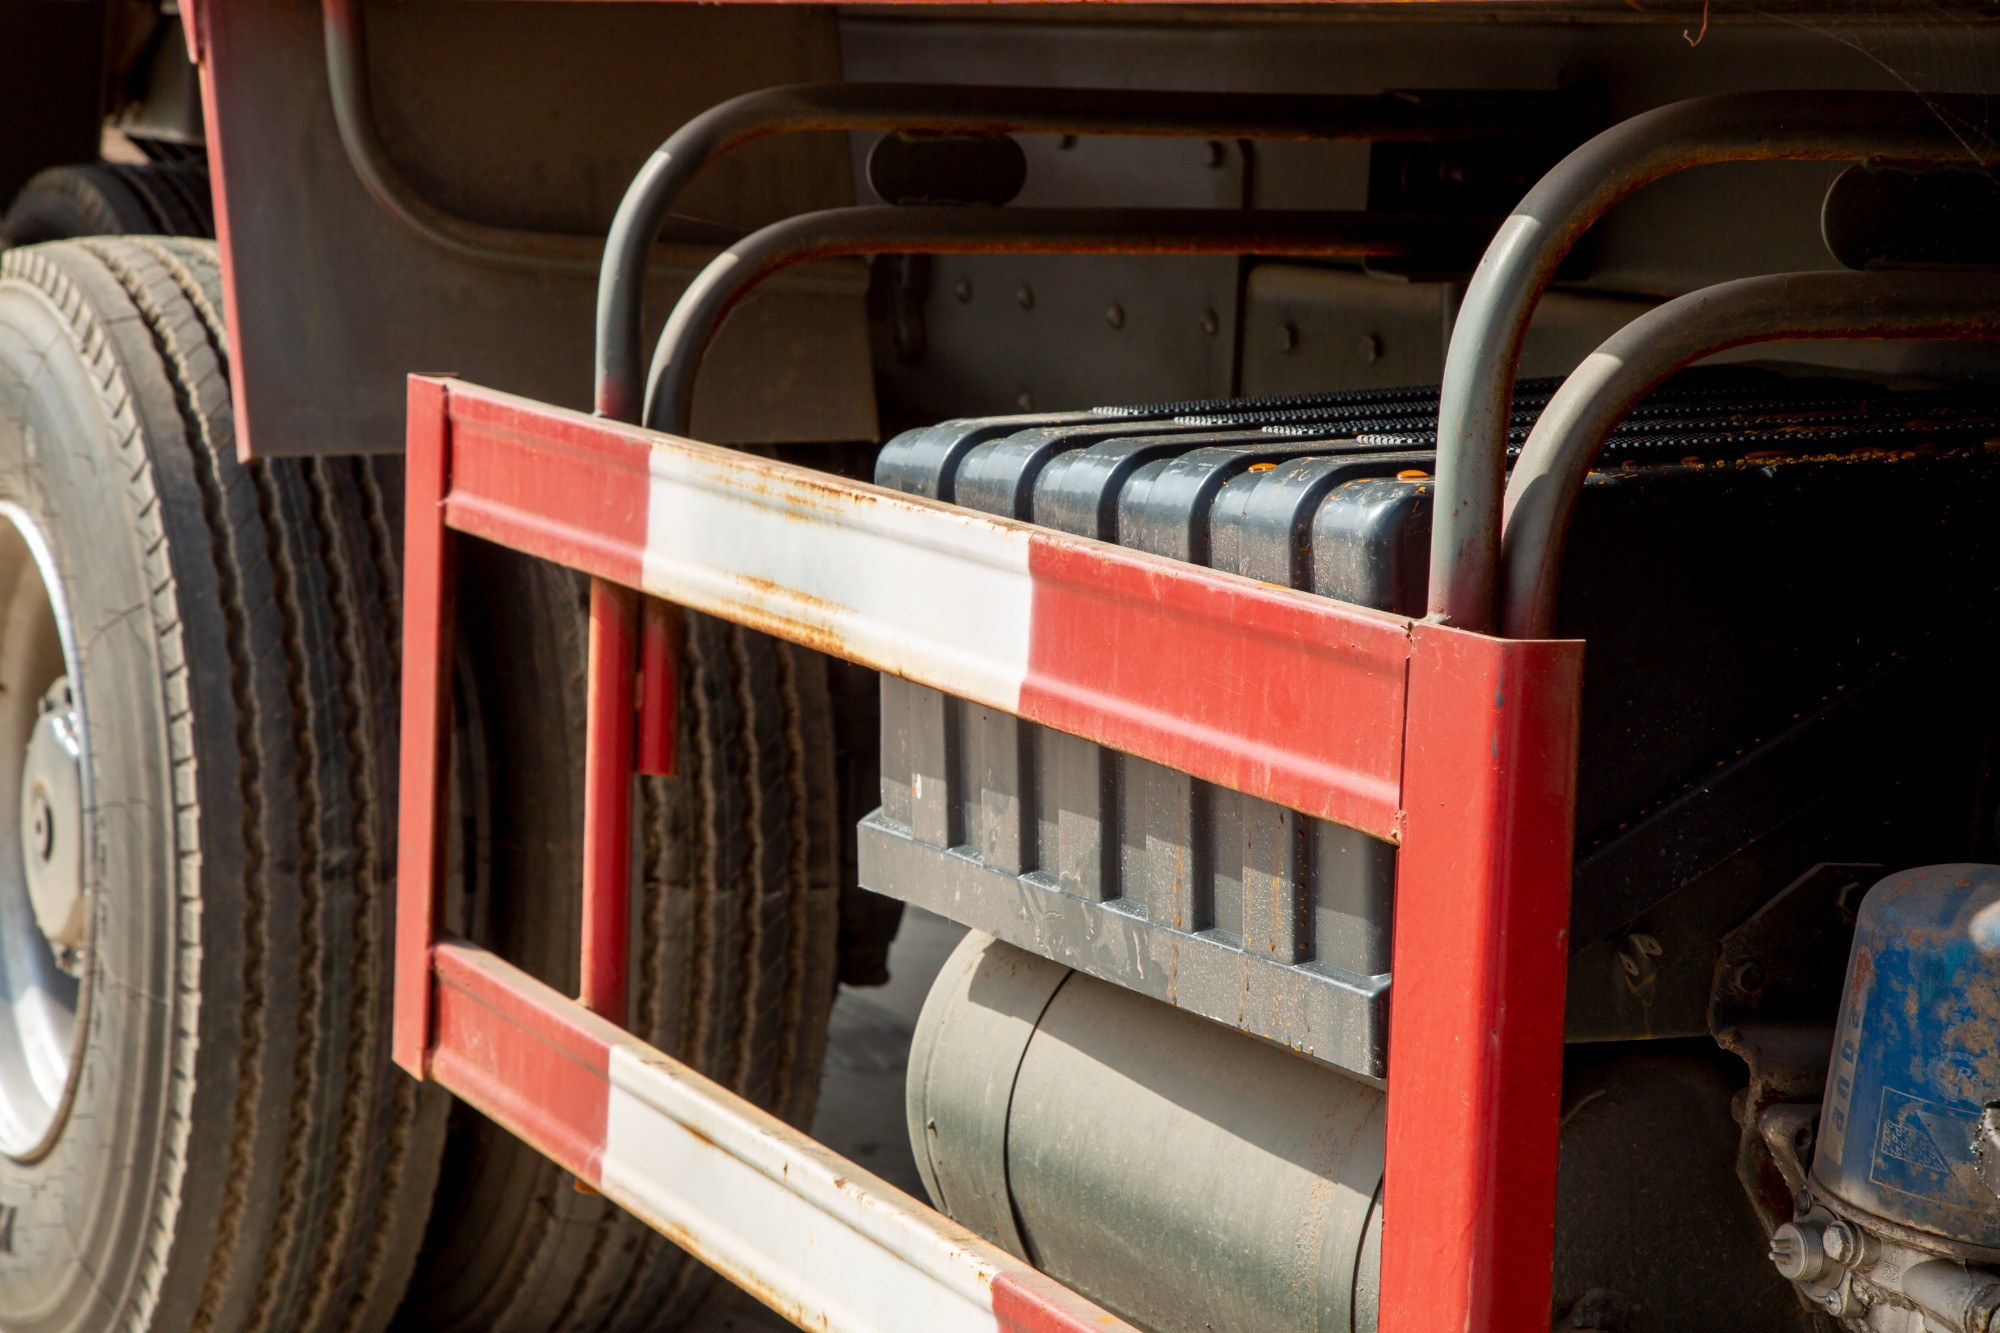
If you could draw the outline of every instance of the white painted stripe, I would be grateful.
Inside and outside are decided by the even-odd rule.
[[[635,1044],[612,1047],[609,1063],[610,1093],[601,1186],[603,1193],[753,1292],[776,1294],[784,1313],[803,1325],[843,1333],[998,1333],[989,1295],[992,1275],[1006,1261],[979,1240],[796,1132],[697,1077],[647,1059],[649,1049]]]
[[[643,586],[649,592],[752,625],[779,620],[843,642],[891,671],[1009,711],[1016,707],[1027,668],[1032,591],[1026,531],[968,515],[929,508],[894,494],[829,491],[790,476],[761,473],[747,486],[740,466],[665,443],[653,450]]]

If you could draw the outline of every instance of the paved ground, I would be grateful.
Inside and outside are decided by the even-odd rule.
[[[832,1014],[829,1052],[813,1131],[819,1139],[877,1175],[921,1199],[924,1195],[906,1137],[903,1087],[909,1043],[922,1002],[938,969],[964,932],[960,927],[912,907],[907,910],[890,958],[892,981],[882,988],[843,991]],[[709,1312],[688,1328],[687,1333],[780,1333],[793,1327],[738,1291],[720,1291]]]

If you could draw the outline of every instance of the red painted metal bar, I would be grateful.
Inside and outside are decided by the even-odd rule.
[[[589,1012],[552,989],[530,981],[494,954],[446,937],[435,943],[436,982],[430,1071],[434,1078],[595,1189],[601,1184],[608,1092],[606,1076],[608,1041],[589,1027]]]
[[[1135,1333],[1134,1328],[687,1067],[659,1054],[488,952],[446,939],[437,945],[437,1038],[432,1069],[458,1095],[802,1327],[921,1333]]]
[[[677,745],[678,691],[684,634],[683,615],[678,605],[648,597],[641,602],[640,614],[638,735],[636,767],[643,776],[673,776],[677,771]]]
[[[1406,840],[1399,858],[1393,946],[1380,1333],[1546,1333],[1549,1317],[1582,643],[1499,640],[1429,624],[1417,626],[1411,667],[1405,779]]]
[[[589,1009],[617,1024],[623,1021],[626,1007],[635,729],[638,700],[636,672],[638,619],[636,593],[598,578],[592,581],[589,620],[587,723],[584,816],[585,859],[582,883],[582,947],[580,1001]]]
[[[1410,620],[964,509],[451,381],[446,401],[456,453],[443,515],[451,528],[932,686],[1383,838],[1400,839],[1402,720]],[[981,666],[965,642],[1000,635],[1001,602],[1031,585],[1034,611],[1021,633],[1012,686]],[[925,601],[925,568],[951,562],[955,577],[981,580],[990,608],[947,579]],[[829,585],[805,594],[785,582],[795,577]],[[771,560],[770,566],[723,566],[735,556]]]
[[[452,543],[443,521],[443,502],[449,483],[447,387],[442,381],[411,379],[409,387],[402,650],[401,763],[392,1053],[397,1063],[419,1079],[426,1076],[425,1057],[430,1038],[431,952],[447,849],[444,839],[449,768],[450,671],[452,631]]]

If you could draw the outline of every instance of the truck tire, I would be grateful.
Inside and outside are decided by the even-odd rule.
[[[689,616],[682,687],[679,777],[641,780],[635,811],[638,868],[634,883],[632,1024],[638,1035],[797,1124],[811,1117],[834,987],[840,836],[825,658],[705,617]],[[459,786],[486,792],[468,914],[473,932],[502,955],[572,994],[578,978],[586,588],[578,577],[523,557],[470,542],[462,544],[457,613],[462,662],[475,687],[482,775]],[[437,1333],[609,1333],[679,1326],[712,1286],[712,1276],[673,1245],[474,1112],[457,1110],[431,1229],[399,1328]]]
[[[103,162],[48,168],[28,180],[0,220],[0,249],[66,239],[118,235],[156,235],[212,239],[214,220],[206,166],[191,161],[132,164]]]
[[[351,461],[237,462],[214,246],[200,241],[118,238],[32,246],[0,255],[0,562],[8,571],[0,613],[0,781],[0,968],[76,973],[67,1077],[48,1077],[49,1025],[8,976],[0,1025],[0,1326],[13,1332],[374,1330],[386,1324],[407,1280],[435,1180],[448,1102],[396,1072],[387,1059],[395,774],[392,622],[397,583],[382,500],[369,472]],[[85,923],[79,945],[21,903],[29,858],[50,855],[41,806],[17,822],[23,770],[44,794],[43,748],[23,757],[20,733],[54,711],[77,743],[79,857],[73,886]],[[7,1056],[40,1041],[40,1081]],[[22,701],[52,699],[35,718]]]

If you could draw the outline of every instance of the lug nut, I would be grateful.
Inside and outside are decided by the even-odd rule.
[[[1782,1276],[1793,1282],[1811,1282],[1820,1278],[1827,1271],[1827,1257],[1818,1228],[1802,1227],[1795,1223],[1785,1223],[1776,1230],[1771,1238],[1769,1256]]]

